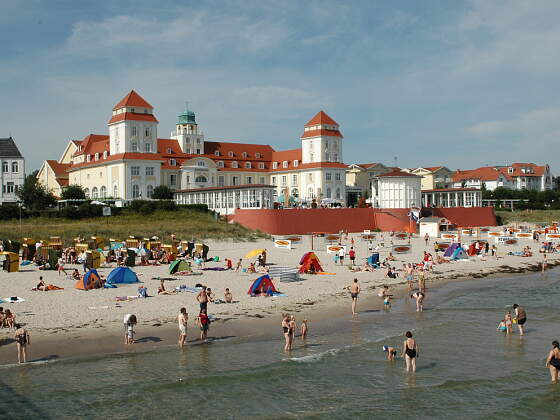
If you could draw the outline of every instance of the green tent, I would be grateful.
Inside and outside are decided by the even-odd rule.
[[[172,274],[183,271],[192,271],[192,269],[190,265],[184,260],[175,260],[170,264],[169,269],[169,273]]]

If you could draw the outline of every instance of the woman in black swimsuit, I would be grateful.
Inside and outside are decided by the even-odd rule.
[[[552,383],[556,383],[560,378],[560,343],[556,340],[552,342],[553,349],[549,353],[546,362],[545,366],[549,368],[551,376]]]
[[[18,364],[26,362],[27,352],[27,346],[30,345],[30,339],[29,334],[26,329],[22,328],[19,324],[16,324],[15,338],[17,346],[18,358]]]
[[[288,314],[283,314],[282,317],[282,322],[281,324],[283,333],[285,340],[285,345],[284,349],[287,353],[290,349],[290,342],[291,338],[290,337],[289,324],[290,318]]]
[[[416,372],[416,359],[418,358],[419,352],[418,344],[416,342],[412,337],[412,333],[408,330],[405,335],[407,337],[403,344],[403,351],[401,357],[405,358],[407,372]]]

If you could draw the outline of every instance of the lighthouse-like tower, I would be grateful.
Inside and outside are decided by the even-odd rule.
[[[177,140],[183,153],[192,154],[204,154],[204,134],[199,130],[196,122],[195,113],[187,108],[183,113],[178,116],[178,121],[176,125],[176,132],[171,134],[171,138]]]
[[[112,116],[109,122],[110,155],[114,155],[124,153],[157,153],[157,129],[158,121],[153,114],[153,107],[132,89],[113,109]]]
[[[304,132],[301,137],[302,145],[302,163],[333,162],[343,162],[342,149],[342,135],[339,130],[339,125],[323,111],[319,111],[304,127]]]

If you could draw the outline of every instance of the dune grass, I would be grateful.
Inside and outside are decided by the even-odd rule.
[[[517,222],[520,223],[526,222],[535,223],[540,223],[540,222],[549,224],[553,221],[560,221],[560,210],[519,210],[515,211],[501,210],[496,210],[496,215],[500,217],[502,224],[508,224]]]
[[[69,242],[76,237],[88,238],[92,236],[99,236],[105,239],[113,238],[120,241],[131,235],[146,237],[157,236],[168,243],[170,234],[175,234],[178,239],[232,239],[242,241],[248,241],[267,236],[260,232],[247,229],[238,224],[230,224],[222,220],[215,220],[214,214],[185,210],[177,211],[157,211],[148,215],[142,215],[135,213],[129,213],[117,216],[76,220],[49,218],[33,218],[21,220],[21,226],[19,220],[5,221],[0,221],[0,237],[15,240],[19,240],[24,237],[30,237],[34,239],[47,239],[52,236],[60,236],[65,242]]]

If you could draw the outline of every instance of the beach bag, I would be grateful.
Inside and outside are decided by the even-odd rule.
[[[138,290],[140,296],[144,298],[146,298],[148,297],[147,292],[147,288],[145,287],[139,287]]]

